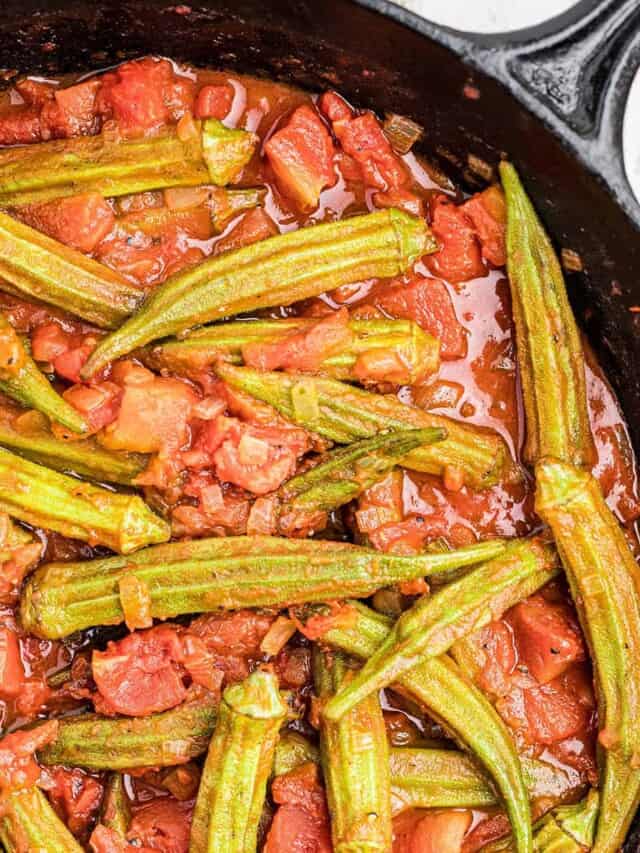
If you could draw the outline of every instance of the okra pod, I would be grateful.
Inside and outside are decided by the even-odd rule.
[[[582,851],[593,849],[595,831],[599,810],[599,799],[597,791],[592,789],[586,798],[577,804],[557,807],[542,819],[536,830],[534,838],[534,853],[582,853]]]
[[[362,853],[366,851],[388,853],[392,846],[391,785],[388,744],[384,720],[378,696],[371,695],[345,715],[336,724],[321,718],[320,738],[322,767],[331,818],[333,848],[336,853]],[[315,646],[313,656],[313,671],[316,694],[322,702],[330,698],[352,673],[344,656],[337,652],[324,652]]]
[[[387,686],[427,657],[435,657],[448,651],[455,641],[500,617],[505,611],[537,590],[558,574],[558,563],[554,550],[534,540],[522,540],[509,543],[504,553],[443,587],[431,596],[424,596],[398,618],[389,636],[354,678],[342,688],[324,708],[324,714],[329,720],[336,721],[367,696]]]
[[[98,192],[107,198],[169,187],[197,185],[211,183],[222,186],[234,179],[251,157],[257,142],[255,135],[242,130],[229,130],[215,120],[206,120],[189,139],[180,139],[176,130],[171,128],[161,135],[148,138],[117,140],[106,134],[51,141],[29,146],[7,148],[0,152],[0,205],[6,207],[37,203],[85,192]]]
[[[105,450],[94,438],[88,438],[70,441],[55,437],[41,422],[36,425],[27,427],[2,413],[0,417],[0,445],[27,459],[63,473],[72,473],[99,482],[107,482],[130,486],[146,467],[148,462],[148,457],[141,454]]]
[[[197,372],[212,366],[221,358],[235,364],[243,364],[243,347],[256,343],[279,343],[291,335],[310,331],[318,320],[301,317],[297,318],[258,320],[241,320],[209,326],[199,329],[180,339],[173,339],[150,346],[139,353],[143,362],[152,369],[186,373]],[[387,352],[397,354],[406,370],[408,383],[412,384],[437,370],[439,365],[439,341],[426,333],[413,321],[388,319],[359,320],[351,319],[348,324],[350,336],[341,349],[327,356],[311,372],[342,380],[358,380],[356,368],[361,358]]]
[[[501,162],[500,172],[506,196],[507,214],[507,262],[516,331],[517,350],[526,416],[527,436],[524,456],[531,464],[547,456],[577,465],[590,466],[595,460],[595,450],[588,417],[583,347],[567,295],[561,267],[554,249],[521,183],[515,168],[510,163]]]
[[[561,461],[543,460],[536,467],[536,512],[551,528],[568,578],[572,594],[590,650],[594,667],[598,705],[600,762],[601,766],[600,812],[594,849],[598,853],[614,853],[622,843],[640,799],[640,586],[637,565],[620,526],[605,502],[598,481],[590,474]]]
[[[415,448],[441,441],[445,434],[443,430],[430,428],[382,434],[329,452],[319,464],[285,482],[275,494],[281,518],[300,512],[329,512],[353,500],[365,490],[381,480],[397,465],[400,460]]]
[[[75,433],[87,432],[87,424],[78,411],[53,389],[51,384],[32,358],[22,341],[4,315],[0,312],[0,335],[5,339],[9,337],[13,338],[13,356],[16,360],[12,368],[4,368],[0,370],[0,391],[27,408],[31,408],[43,413],[52,421],[60,424]]]
[[[503,800],[517,840],[517,853],[531,853],[531,815],[527,790],[521,764],[511,735],[489,700],[462,673],[453,660],[446,655],[425,659],[413,669],[403,674],[394,688],[427,710],[430,716],[442,724],[460,746],[468,750],[486,771]],[[364,660],[370,658],[385,641],[392,629],[392,621],[370,609],[360,602],[351,602],[355,618],[349,625],[329,627],[318,640],[322,643]]]
[[[507,446],[497,434],[463,425],[446,417],[429,413],[404,403],[392,395],[379,395],[335,380],[276,372],[266,372],[220,363],[216,368],[218,375],[229,385],[271,405],[289,420],[338,443],[349,444],[356,440],[374,436],[381,431],[423,428],[437,428],[446,430],[447,437],[436,445],[419,448],[408,455],[401,464],[412,469],[442,476],[449,469],[460,469],[464,474],[465,483],[473,488],[486,488],[504,479],[511,480],[517,475]]]
[[[189,845],[190,853],[254,853],[257,847],[258,828],[265,799],[267,782],[271,775],[280,728],[286,717],[287,707],[278,690],[278,678],[272,673],[256,669],[245,681],[226,688],[219,710],[218,718],[203,771],[194,812]]]
[[[319,751],[316,745],[300,733],[284,729],[281,733],[275,752],[273,770],[273,776],[281,776],[308,762],[319,763],[320,759]]]
[[[134,317],[102,341],[83,368],[82,375],[89,378],[111,361],[156,339],[177,334],[198,325],[240,313],[277,305],[288,305],[349,283],[367,278],[392,276],[402,273],[420,256],[436,249],[436,243],[423,221],[396,209],[388,209],[335,222],[320,224],[278,235],[239,249],[211,257],[200,264],[175,274],[157,288]]]
[[[6,853],[82,853],[83,849],[55,812],[43,792],[37,786],[14,790],[4,798],[1,805],[0,820],[0,841]]]
[[[60,243],[3,212],[0,212],[0,289],[39,300],[66,310],[102,328],[115,328],[125,320],[140,304],[144,295],[142,291],[130,284],[118,273],[77,251]]]
[[[24,629],[41,637],[60,638],[82,629],[97,625],[117,624],[125,621],[121,581],[133,578],[148,594],[149,612],[155,618],[168,618],[183,614],[249,607],[261,607],[329,600],[348,595],[366,596],[383,586],[476,563],[503,552],[504,542],[494,540],[453,551],[406,556],[388,555],[346,543],[251,536],[206,539],[173,543],[144,550],[132,555],[74,563],[50,563],[33,574],[23,589],[21,612]]]
[[[212,695],[204,692],[171,710],[141,718],[121,717],[110,718],[89,714],[61,719],[56,740],[38,752],[38,760],[45,765],[61,765],[77,766],[92,770],[107,770],[122,771],[135,768],[172,766],[185,763],[205,752],[215,725],[218,704]]]
[[[0,511],[29,524],[58,532],[69,537],[107,546],[113,550],[125,554],[149,544],[166,541],[170,535],[169,526],[154,514],[139,496],[118,493],[90,484],[51,470],[0,448]]]
[[[131,818],[131,811],[129,799],[126,793],[123,774],[117,772],[111,772],[106,783],[100,813],[100,823],[117,833],[120,837],[124,839],[128,830]]]

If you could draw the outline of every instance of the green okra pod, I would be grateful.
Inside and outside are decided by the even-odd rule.
[[[590,466],[595,460],[595,450],[588,417],[583,347],[567,295],[561,267],[554,249],[521,183],[515,168],[509,162],[501,162],[500,172],[506,197],[507,213],[507,262],[516,331],[517,350],[526,416],[527,436],[524,457],[532,463],[547,456],[578,465]]]
[[[0,289],[39,300],[66,310],[102,328],[115,328],[131,314],[143,300],[144,292],[130,284],[118,273],[77,251],[64,245],[23,223],[0,211]]]
[[[111,772],[106,783],[100,813],[100,823],[117,833],[120,837],[124,839],[128,830],[131,819],[131,813],[130,802],[126,792],[123,774],[118,772]]]
[[[99,482],[106,482],[132,486],[137,476],[147,467],[148,457],[141,454],[105,450],[93,437],[71,441],[58,438],[41,424],[27,428],[16,422],[16,418],[8,417],[3,412],[0,417],[0,445],[27,459],[63,473],[75,474]]]
[[[383,586],[476,563],[503,552],[504,542],[494,540],[454,551],[405,556],[388,555],[346,543],[247,536],[184,541],[147,549],[127,556],[72,563],[52,563],[33,574],[23,589],[21,615],[24,629],[41,637],[60,638],[90,626],[122,623],[125,615],[121,582],[131,578],[148,593],[150,615],[157,618],[167,618],[183,614],[249,607],[262,607],[330,600],[347,595],[366,596]]]
[[[279,776],[288,773],[305,763],[311,762],[317,764],[321,761],[318,747],[302,734],[289,730],[282,730],[274,755],[273,776]]]
[[[0,336],[4,339],[10,336],[14,338],[14,348],[17,362],[13,369],[0,369],[0,391],[27,408],[31,408],[43,413],[52,421],[60,424],[75,433],[87,432],[87,424],[78,411],[61,396],[56,391],[32,358],[25,345],[6,318],[4,314],[0,313]]]
[[[180,339],[172,339],[151,345],[138,354],[148,367],[158,370],[167,369],[173,372],[197,372],[214,365],[220,357],[236,365],[243,363],[243,348],[256,343],[277,344],[293,334],[309,332],[319,320],[301,317],[297,318],[258,320],[241,320],[209,326],[199,329]],[[414,322],[407,320],[380,319],[364,320],[351,319],[348,324],[350,335],[338,351],[333,352],[321,361],[317,368],[308,371],[336,379],[353,381],[358,379],[358,367],[362,359],[388,352],[398,356],[406,370],[408,384],[412,384],[437,370],[439,365],[439,341],[426,333]]]
[[[191,853],[252,853],[256,850],[259,823],[266,795],[266,787],[272,771],[279,730],[286,717],[287,707],[278,690],[278,680],[274,673],[256,670],[245,681],[226,688],[219,710],[218,718],[203,771],[192,821],[189,849]]]
[[[336,853],[362,853],[366,851],[386,853],[392,848],[391,788],[388,741],[382,710],[378,696],[370,695],[336,723],[321,720],[320,737],[322,767],[331,818],[333,848]],[[338,652],[325,652],[316,647],[313,653],[313,671],[316,694],[322,702],[328,700],[352,673],[345,658]]]
[[[380,395],[331,379],[256,370],[220,363],[216,368],[218,375],[229,385],[271,405],[289,420],[338,443],[349,444],[356,440],[374,436],[381,431],[423,428],[438,428],[446,430],[447,438],[436,445],[422,447],[409,454],[401,463],[412,469],[442,476],[449,469],[460,469],[464,474],[465,483],[474,488],[489,487],[502,479],[511,480],[517,475],[507,446],[497,434],[463,425],[444,416],[435,415],[401,402],[394,395]]]
[[[211,183],[222,186],[234,180],[251,157],[257,143],[255,135],[242,130],[229,130],[214,119],[196,124],[197,132],[187,139],[180,139],[175,128],[169,128],[161,136],[117,141],[107,134],[50,141],[34,145],[6,148],[0,152],[0,206],[9,207],[37,203],[85,192],[98,192],[107,198],[175,186],[192,186]]]
[[[61,765],[77,766],[92,770],[107,770],[122,771],[135,768],[172,766],[185,763],[205,752],[216,721],[218,703],[212,695],[203,691],[174,709],[145,717],[102,717],[93,713],[61,719],[56,739],[37,753],[39,761],[46,765]]]
[[[394,688],[427,710],[430,716],[441,723],[462,748],[467,749],[486,771],[499,793],[509,816],[517,842],[517,853],[532,853],[531,816],[527,789],[520,760],[510,733],[492,705],[482,692],[467,679],[451,658],[443,656],[425,659],[413,669],[403,674]],[[370,658],[385,641],[392,629],[392,621],[370,609],[360,602],[350,602],[353,619],[341,626],[329,624],[319,638],[322,643],[364,660]]]
[[[620,847],[640,800],[640,584],[637,565],[620,526],[605,502],[598,481],[590,474],[561,461],[543,460],[536,467],[536,512],[550,527],[561,557],[593,661],[598,705],[600,763],[601,767],[600,810],[594,849],[598,853],[612,853]]]
[[[0,841],[6,853],[82,853],[83,849],[53,809],[41,788],[33,787],[14,790],[3,798],[0,808]]]
[[[139,496],[114,492],[102,487],[84,482],[44,467],[0,448],[0,511],[29,524],[58,532],[68,537],[103,545],[124,554],[150,544],[166,541],[170,535],[169,526],[151,511]]]
[[[509,608],[530,595],[552,579],[558,573],[558,563],[554,550],[534,540],[522,540],[509,543],[502,555],[474,569],[463,577],[443,587],[431,596],[424,596],[400,616],[388,637],[355,677],[324,707],[324,715],[335,722],[369,694],[387,686],[427,657],[435,657],[448,651],[455,641],[498,618]]]
[[[134,317],[102,341],[83,368],[82,375],[88,379],[109,362],[159,338],[177,334],[198,325],[240,313],[277,305],[287,305],[364,278],[393,276],[402,273],[420,256],[436,249],[436,243],[423,221],[393,208],[335,222],[320,224],[272,237],[242,248],[211,257],[200,264],[173,275],[157,288]]]

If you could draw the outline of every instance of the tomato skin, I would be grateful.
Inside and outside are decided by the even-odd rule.
[[[135,851],[141,846],[159,850],[163,853],[187,853],[189,846],[189,838],[193,808],[193,804],[189,802],[180,802],[170,795],[169,797],[159,797],[144,805],[135,812],[127,835],[127,839]]]
[[[91,253],[110,231],[115,221],[113,210],[104,198],[98,193],[90,192],[36,205],[30,205],[20,210],[20,216],[25,222],[61,242],[84,253]]]
[[[93,821],[101,804],[103,792],[103,786],[99,781],[79,768],[67,769],[60,766],[46,770],[46,785],[48,794],[54,808],[73,834],[84,839],[87,835],[89,827]]]
[[[265,152],[276,177],[277,182],[284,195],[291,199],[303,210],[311,210],[317,207],[321,191],[326,187],[333,186],[336,180],[333,164],[334,149],[333,143],[325,125],[313,107],[303,104],[293,112],[286,125],[277,131],[266,143]]]
[[[465,835],[472,821],[472,813],[468,811],[447,810],[439,812],[435,811],[431,812],[409,811],[401,814],[394,821],[394,834],[393,853],[461,853]]]
[[[232,85],[208,85],[201,88],[197,95],[195,103],[194,112],[196,118],[213,118],[221,120],[227,116],[231,109],[235,93]]]
[[[495,185],[475,195],[460,207],[471,221],[481,245],[482,257],[495,267],[506,266],[506,206],[503,192],[499,186]]]
[[[462,282],[485,276],[488,272],[482,260],[480,247],[474,227],[462,208],[452,203],[448,197],[441,195],[436,197],[432,204],[432,219],[431,228],[440,245],[439,251],[425,258],[425,262],[432,274],[453,283]]]

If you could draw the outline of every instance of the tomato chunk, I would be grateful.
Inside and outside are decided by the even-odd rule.
[[[37,205],[31,205],[21,209],[20,216],[27,223],[57,240],[82,252],[91,253],[112,228],[115,221],[113,210],[104,198],[98,193],[90,192]]]
[[[21,658],[19,641],[16,633],[10,626],[0,626],[0,698],[5,699],[16,696],[24,688],[25,680],[25,674]]]
[[[223,672],[227,681],[238,681],[247,677],[253,663],[263,658],[261,644],[273,621],[273,617],[251,611],[244,610],[220,615],[203,615],[192,622],[185,636],[201,639],[208,653],[212,655],[215,661],[215,666]]]
[[[0,739],[0,796],[8,791],[31,786],[39,780],[41,771],[34,757],[35,752],[55,739],[58,729],[58,721],[50,720],[32,729],[17,731]]]
[[[445,196],[441,195],[436,197],[432,205],[432,230],[440,245],[439,251],[425,258],[426,265],[433,274],[453,283],[461,282],[485,276],[487,271],[482,259],[480,247],[474,227],[462,208],[454,204]]]
[[[42,137],[42,129],[40,117],[40,109],[36,107],[20,107],[9,108],[0,118],[0,145],[6,146],[20,144],[29,144],[40,141]]]
[[[272,797],[279,806],[268,833],[263,853],[331,853],[333,848],[331,842],[328,813],[323,790],[318,780],[317,767],[309,763],[275,779],[272,785]]]
[[[483,258],[494,266],[500,267],[506,265],[506,208],[504,195],[500,187],[495,185],[474,196],[463,204],[461,208],[472,222],[480,243]]]
[[[310,210],[316,207],[322,190],[335,184],[336,176],[333,167],[334,147],[327,128],[312,106],[302,105],[295,110],[286,125],[275,133],[265,145],[265,151],[276,177],[277,182],[284,195],[289,196],[302,210]]]
[[[47,788],[50,799],[57,813],[66,824],[74,835],[85,838],[100,806],[103,793],[103,785],[95,778],[78,768],[69,769],[61,767],[57,767],[47,771]]]
[[[89,434],[93,434],[114,421],[117,417],[122,397],[122,389],[113,382],[103,382],[92,386],[77,384],[66,390],[62,396],[83,415],[89,427]]]
[[[469,811],[448,810],[439,812],[405,812],[395,819],[393,853],[461,853],[464,837],[471,824],[473,814]]]
[[[96,104],[97,96],[102,84],[100,80],[90,79],[69,87],[56,89],[53,98],[45,101],[42,108],[41,121],[43,138],[63,138],[96,134],[100,128],[100,121],[97,113]]]
[[[385,288],[376,295],[374,304],[391,317],[412,320],[427,332],[440,341],[441,347],[440,353],[443,359],[452,359],[465,357],[467,350],[466,330],[458,320],[451,297],[444,283],[436,279],[416,275]]]
[[[191,802],[181,802],[172,797],[164,797],[155,799],[139,808],[133,816],[127,837],[133,849],[138,849],[142,846],[159,850],[163,853],[187,853],[189,846],[189,838],[193,807]]]
[[[45,323],[35,329],[31,336],[32,354],[36,361],[50,363],[58,375],[74,383],[80,383],[80,371],[97,345],[98,337],[92,333],[85,335],[78,333],[67,332],[58,323]]]
[[[233,87],[228,85],[208,85],[201,88],[196,98],[194,110],[196,118],[213,118],[221,120],[227,116],[231,109],[235,93]]]
[[[576,620],[569,605],[563,602],[550,602],[541,595],[537,594],[520,603],[509,612],[509,620],[514,629],[520,660],[539,683],[544,684],[554,680],[569,668],[574,662],[584,660],[586,656],[583,640]]]
[[[262,208],[258,207],[247,212],[234,224],[232,228],[217,241],[214,250],[216,254],[228,251],[232,251],[274,236],[279,232],[275,223]]]

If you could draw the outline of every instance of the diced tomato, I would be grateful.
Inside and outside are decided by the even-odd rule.
[[[510,678],[514,672],[518,662],[518,658],[513,630],[510,624],[503,620],[495,620],[480,630],[474,639],[483,651],[484,665],[478,676],[478,682],[482,689],[494,697],[506,694],[510,687]]]
[[[125,853],[128,845],[122,837],[116,830],[110,828],[99,822],[95,827],[89,840],[89,847],[93,853]]]
[[[436,253],[425,257],[425,262],[430,271],[435,275],[453,283],[461,282],[485,276],[487,271],[482,259],[480,247],[474,228],[461,206],[456,205],[444,195],[438,195],[432,203],[432,230],[439,243],[440,247]]]
[[[331,853],[333,848],[331,843],[328,814],[324,793],[319,781],[317,767],[313,764],[307,763],[286,774],[275,778],[271,788],[272,797],[279,806],[268,833],[263,853]]]
[[[409,180],[409,174],[400,157],[396,155],[383,131],[380,122],[371,111],[356,116],[346,103],[334,93],[325,93],[320,100],[320,108],[331,121],[333,130],[345,153],[353,157],[359,164],[366,184],[384,191],[398,189],[407,184]]]
[[[9,626],[0,626],[0,698],[5,699],[13,697],[20,693],[25,683],[25,675],[20,653],[20,648],[17,633]]]
[[[33,357],[36,361],[48,363],[52,363],[61,355],[67,352],[73,345],[73,336],[64,330],[56,323],[46,323],[35,328],[31,338],[31,349]]]
[[[520,659],[535,679],[542,684],[548,683],[563,673],[574,662],[584,660],[586,656],[584,645],[578,624],[568,604],[550,602],[537,593],[511,609],[508,618],[514,630]]]
[[[381,208],[396,208],[401,209],[414,216],[424,218],[426,214],[424,200],[414,193],[401,188],[399,189],[394,189],[384,193],[380,192],[374,195],[373,200],[376,207]]]
[[[392,318],[413,320],[424,330],[440,341],[440,354],[443,359],[463,358],[467,351],[466,331],[457,318],[451,297],[445,283],[436,279],[414,275],[382,289],[374,296],[374,304]]]
[[[481,850],[492,842],[509,835],[511,827],[508,817],[502,812],[497,812],[480,821],[469,833],[465,839],[463,847],[463,853],[474,853]]]
[[[41,106],[49,100],[53,98],[58,86],[54,84],[28,77],[16,82],[15,88],[23,99],[26,104],[32,106]]]
[[[170,796],[155,799],[139,808],[133,816],[130,827],[127,833],[127,838],[134,849],[138,849],[142,846],[159,850],[163,853],[187,853],[189,846],[189,839],[193,807],[191,802],[181,802]]]
[[[311,676],[311,660],[310,649],[303,647],[292,648],[285,646],[278,654],[274,662],[274,667],[280,683],[280,687],[284,689],[294,689],[299,690],[310,684]]]
[[[35,752],[55,739],[58,731],[58,721],[50,720],[34,728],[15,732],[0,739],[0,796],[10,790],[29,787],[39,781],[41,770],[34,758]]]
[[[352,605],[335,602],[329,602],[330,609],[328,613],[318,613],[313,615],[305,620],[304,624],[298,623],[298,630],[310,640],[315,641],[320,640],[329,631],[338,628],[354,628],[357,622],[357,612]]]
[[[56,811],[75,836],[86,837],[90,825],[93,821],[102,801],[103,785],[95,778],[78,768],[69,769],[61,767],[56,767],[47,771],[47,788],[50,800]]]
[[[302,105],[294,111],[286,125],[277,131],[268,141],[265,146],[265,151],[275,175],[279,187],[285,196],[289,197],[303,210],[311,210],[317,207],[321,191],[326,187],[333,186],[337,180],[333,166],[334,146],[326,126],[320,118],[314,108],[308,105]]]
[[[42,132],[39,107],[11,107],[0,116],[0,145],[5,146],[38,142],[42,139]]]
[[[27,223],[57,240],[82,252],[91,253],[97,245],[110,231],[115,221],[113,210],[104,198],[98,193],[91,192],[36,205],[30,205],[20,210],[20,217]]]
[[[235,93],[231,85],[226,84],[224,85],[208,85],[201,88],[197,95],[195,103],[194,112],[196,118],[213,118],[221,120],[227,116],[231,109]]]
[[[473,224],[480,243],[483,258],[494,266],[498,267],[506,265],[506,225],[507,219],[504,195],[500,187],[495,185],[474,196],[462,205],[462,209]]]
[[[192,636],[202,640],[208,653],[214,657],[216,667],[224,673],[227,681],[238,681],[246,678],[249,673],[252,663],[263,658],[261,644],[273,621],[273,617],[251,611],[244,610],[220,615],[204,615],[193,621],[187,630],[186,637]]]
[[[232,251],[276,235],[278,230],[274,222],[262,208],[258,207],[246,212],[229,231],[216,242],[214,250],[216,254],[228,251]]]
[[[80,371],[98,343],[99,335],[72,333],[66,331],[56,323],[45,323],[35,329],[31,337],[32,353],[35,360],[52,364],[53,368],[58,375],[74,383],[81,383]]]
[[[163,59],[145,58],[125,63],[102,77],[102,88],[98,97],[98,110],[106,118],[115,120],[121,132],[129,136],[136,136],[157,129],[170,121],[179,119],[193,104],[195,87],[193,82],[176,74],[171,63]]]
[[[115,365],[112,372],[112,380],[122,387],[124,391],[120,408],[116,420],[105,428],[100,439],[104,446],[116,450],[126,450],[146,453],[174,451],[184,446],[189,438],[188,422],[192,408],[198,400],[194,391],[184,382],[177,379],[158,377],[150,371],[130,361],[124,361]]]
[[[41,120],[43,138],[64,138],[82,135],[91,135],[97,133],[100,127],[100,122],[96,108],[96,99],[102,84],[100,80],[90,79],[66,88],[57,88],[54,93],[54,97],[45,101],[42,107]]]
[[[63,378],[75,383],[81,383],[80,372],[99,341],[92,335],[86,342],[77,347],[70,349],[56,358],[53,363],[54,369],[57,374]]]
[[[172,529],[174,536],[198,537],[209,536],[237,536],[247,534],[247,523],[251,503],[244,492],[231,488],[223,490],[223,504],[215,513],[205,512],[201,506],[194,506],[186,504],[181,504],[175,507],[172,512]],[[137,482],[142,482],[140,477]]]
[[[349,327],[349,314],[347,308],[342,308],[301,331],[292,334],[278,342],[256,342],[244,346],[242,351],[244,363],[262,370],[274,370],[281,369],[305,372],[316,372],[320,370],[324,360],[348,347],[353,339],[353,333]]]
[[[386,523],[367,531],[368,538],[373,547],[381,551],[398,555],[409,555],[418,553],[424,548],[425,542],[444,535],[444,523],[440,529],[435,527],[430,516],[427,524],[424,516],[418,516],[414,515],[407,518],[402,521]],[[362,521],[362,515],[358,515],[358,521]]]
[[[394,822],[394,834],[393,853],[461,853],[465,835],[471,824],[473,814],[469,811],[448,810],[439,812],[404,812]]]
[[[81,384],[77,384],[68,389],[63,393],[63,397],[83,415],[89,427],[89,433],[93,434],[114,421],[118,414],[123,393],[121,387],[112,382],[107,381],[92,386]]]
[[[186,694],[186,688],[183,681],[184,670],[177,664],[182,655],[182,645],[180,637],[173,627],[162,625],[147,630],[133,632],[120,641],[110,642],[104,652],[94,650],[92,660],[93,677],[100,695],[96,705],[102,713],[142,716],[166,710],[182,702]]]

